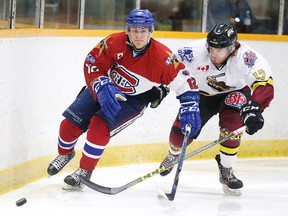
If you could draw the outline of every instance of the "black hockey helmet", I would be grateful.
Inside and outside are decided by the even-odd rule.
[[[209,47],[220,48],[224,48],[229,46],[235,43],[238,39],[237,33],[233,26],[224,24],[225,23],[218,23],[220,24],[216,24],[210,31],[207,36],[207,43]]]

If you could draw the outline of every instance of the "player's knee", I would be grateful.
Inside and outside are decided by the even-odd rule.
[[[91,120],[88,129],[89,129],[87,133],[87,139],[92,143],[94,143],[98,145],[103,145],[103,146],[107,145],[110,140],[110,133],[109,129],[107,125],[103,120],[103,119],[98,116],[94,116]]]
[[[183,142],[184,136],[180,131],[180,133],[172,129],[170,133],[169,140],[170,150],[174,151],[178,151],[181,150]],[[189,145],[193,140],[194,139],[189,138],[187,145]]]
[[[66,141],[72,141],[76,139],[81,135],[85,132],[84,131],[69,121],[70,120],[64,119],[60,124],[59,133],[61,138]]]
[[[233,131],[241,127],[243,123],[242,124],[242,120],[240,116],[239,111],[232,109],[227,109],[229,110],[224,110],[220,115],[220,123],[219,121],[220,128],[229,129],[227,130]]]

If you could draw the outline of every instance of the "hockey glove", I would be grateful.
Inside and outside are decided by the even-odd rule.
[[[159,106],[164,98],[169,94],[170,90],[166,85],[163,84],[157,87],[155,85],[150,91],[150,96],[149,100],[151,101],[150,107],[152,108],[155,108]]]
[[[264,119],[261,112],[261,105],[256,102],[252,101],[249,101],[249,102],[242,106],[240,111],[240,115],[244,124],[246,125],[246,132],[251,135],[255,133],[263,127],[264,123]]]
[[[114,84],[108,77],[102,76],[100,76],[98,81],[94,83],[93,88],[97,96],[99,102],[105,115],[110,118],[113,117],[120,111],[121,107],[118,101],[126,101],[126,99],[124,95]]]
[[[179,119],[182,133],[185,134],[186,129],[186,125],[189,124],[191,125],[191,130],[190,137],[192,137],[197,134],[201,127],[201,121],[199,109],[199,101],[200,99],[199,92],[196,92],[188,91],[177,97],[180,101],[181,105],[179,111]]]

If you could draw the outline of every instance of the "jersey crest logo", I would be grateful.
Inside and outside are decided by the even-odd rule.
[[[244,64],[248,66],[248,68],[249,68],[253,67],[257,59],[257,57],[255,53],[249,50],[247,51],[243,54]]]
[[[225,76],[225,73],[221,73],[221,74],[214,76],[208,76],[206,79],[206,81],[207,85],[211,87],[220,92],[226,91],[231,89],[236,88],[231,86],[225,85],[227,84],[223,81],[218,81],[217,78],[220,77]]]
[[[118,88],[124,93],[129,94],[133,94],[136,92],[135,87],[138,86],[139,82],[139,79],[136,77],[129,71],[124,67],[116,63],[113,66],[113,67],[110,72],[110,76],[113,81]]]
[[[186,61],[190,63],[194,60],[193,51],[191,47],[186,47],[182,48],[178,50],[178,54],[180,57],[182,62],[185,62]]]
[[[225,103],[226,105],[238,108],[241,108],[241,106],[247,103],[247,100],[244,94],[240,92],[236,92],[238,91],[234,92],[233,92],[227,95],[225,99]]]

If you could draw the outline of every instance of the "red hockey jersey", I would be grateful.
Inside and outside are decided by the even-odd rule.
[[[152,38],[149,48],[141,55],[137,55],[128,43],[126,32],[121,32],[110,35],[97,44],[88,54],[84,63],[84,73],[86,82],[94,96],[96,96],[93,89],[93,83],[98,80],[98,76],[109,76],[115,84],[124,94],[131,95],[137,95],[149,90],[154,86],[158,86],[161,84],[165,84],[171,88],[175,92],[177,96],[189,90],[198,91],[198,88],[195,79],[188,73],[185,65],[177,60],[176,56],[172,54],[171,50],[163,44]]]

